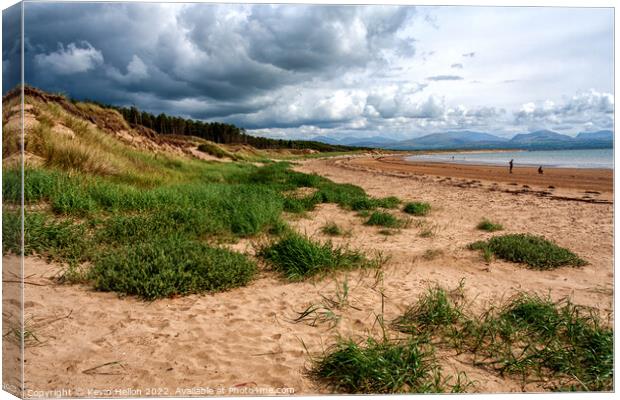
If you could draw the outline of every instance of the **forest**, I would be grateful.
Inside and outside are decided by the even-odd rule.
[[[246,133],[245,129],[232,124],[217,122],[206,122],[173,116],[162,113],[156,115],[140,110],[136,106],[126,107],[106,106],[118,110],[131,126],[140,125],[151,129],[160,134],[188,135],[202,138],[216,143],[227,144],[246,144],[261,149],[273,149],[277,148],[296,149],[308,149],[325,152],[360,150],[360,147],[334,145],[313,141],[275,139],[253,136]]]

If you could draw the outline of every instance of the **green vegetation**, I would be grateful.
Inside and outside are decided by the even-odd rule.
[[[542,298],[536,295],[521,293],[510,299],[499,307],[491,307],[478,315],[465,311],[461,290],[450,292],[436,286],[392,323],[392,327],[411,336],[415,340],[420,337],[433,337],[438,345],[454,349],[459,353],[470,353],[473,357],[473,363],[501,374],[519,375],[524,383],[533,380],[545,380],[549,388],[556,390],[579,390],[592,391],[611,390],[613,379],[613,331],[602,324],[598,316],[591,310],[572,304],[568,299],[555,303],[548,298]]]
[[[197,148],[198,150],[210,155],[214,156],[218,158],[228,158],[232,160],[239,160],[240,158],[236,155],[232,153],[227,151],[221,147],[213,143],[208,142],[206,143],[201,143]]]
[[[491,232],[499,231],[504,229],[502,225],[497,223],[494,223],[489,220],[485,218],[477,225],[477,229],[486,231]]]
[[[97,290],[114,291],[120,293],[139,296],[145,299],[150,299],[195,293],[225,290],[247,284],[252,278],[256,270],[255,264],[243,255],[219,248],[215,248],[183,237],[170,236],[163,239],[155,237],[145,242],[134,244],[128,244],[112,252],[97,257],[93,268],[88,271],[87,276]]]
[[[489,252],[503,259],[508,261],[527,264],[529,267],[537,269],[551,269],[563,266],[584,266],[586,262],[570,251],[564,248],[558,246],[542,237],[525,234],[507,234],[509,235],[497,236],[492,238],[487,241],[481,241],[473,243],[468,247],[473,250],[484,250],[486,259]]]
[[[304,279],[311,276],[341,269],[347,270],[359,268],[378,267],[378,261],[369,259],[361,252],[333,246],[331,242],[319,243],[299,234],[290,234],[277,241],[263,246],[258,254],[272,265],[275,270],[284,274],[287,279],[295,281]]]
[[[415,333],[433,331],[441,327],[449,326],[457,322],[461,318],[462,314],[461,307],[454,302],[448,292],[442,288],[437,286],[429,289],[426,295],[422,297],[400,317],[393,322],[392,326],[397,330],[408,333]]]
[[[365,343],[359,344],[351,340],[340,342],[314,361],[313,367],[310,371],[310,376],[322,382],[332,389],[342,393],[359,394],[417,393],[436,393],[446,391],[446,380],[442,378],[440,369],[435,358],[432,347],[422,339],[412,339],[400,342],[387,340],[379,341],[368,339]],[[455,385],[451,388],[454,393],[463,389],[461,385]]]
[[[367,200],[380,205],[394,204],[394,199],[372,199],[358,186],[338,184],[319,176],[291,171],[290,164],[269,162],[264,166],[256,166],[215,144],[196,139],[201,150],[219,157],[227,157],[238,161],[228,163],[208,162],[130,147],[110,135],[105,129],[128,129],[128,125],[117,111],[86,103],[71,103],[62,98],[37,92],[26,100],[35,108],[38,122],[28,137],[26,150],[44,160],[25,169],[24,201],[27,207],[25,218],[26,254],[35,254],[66,265],[65,282],[86,282],[99,289],[134,295],[147,299],[198,292],[222,290],[247,283],[253,276],[253,264],[241,255],[218,248],[221,243],[264,234],[288,236],[290,229],[282,219],[283,212],[306,212],[319,203],[335,203],[349,210],[354,201]],[[5,201],[3,224],[4,252],[19,252],[20,220],[16,207],[21,201],[21,171],[7,166],[3,172],[3,194]],[[183,248],[191,245],[196,251],[155,253],[156,246],[165,247],[173,243]],[[343,252],[337,264],[357,262],[353,252]],[[305,188],[311,193],[298,199],[287,194]],[[10,147],[14,144],[6,134],[2,141]],[[86,116],[95,120],[97,126],[84,122]],[[66,133],[56,133],[59,126],[67,128]]]
[[[409,202],[404,205],[403,212],[417,216],[425,216],[430,212],[431,208],[430,204],[425,202]]]
[[[380,226],[390,228],[400,228],[406,226],[407,222],[396,217],[389,213],[376,211],[371,214],[365,224],[371,226]]]

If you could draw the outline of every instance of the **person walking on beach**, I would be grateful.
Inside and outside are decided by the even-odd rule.
[[[542,166],[539,166],[538,171],[539,174],[543,174],[543,171]]]
[[[509,170],[510,174],[512,174],[513,168],[513,161],[515,160],[511,159],[509,163]]]

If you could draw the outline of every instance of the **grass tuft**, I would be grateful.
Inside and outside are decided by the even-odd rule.
[[[432,349],[424,341],[412,339],[405,342],[377,341],[371,338],[363,344],[359,344],[352,340],[342,341],[338,343],[313,362],[313,367],[310,372],[310,376],[324,383],[329,387],[338,392],[355,394],[418,393],[435,393],[444,391],[440,374],[440,370],[436,363]]]
[[[324,234],[332,236],[339,236],[344,234],[343,230],[336,223],[332,222],[331,223],[327,223],[321,227],[321,232]]]
[[[403,211],[406,213],[417,216],[425,216],[430,212],[431,208],[430,204],[425,202],[410,202],[405,204]]]
[[[492,238],[487,241],[481,241],[470,244],[469,248],[473,250],[481,250],[485,252],[485,258],[489,251],[498,257],[508,261],[527,264],[531,268],[543,270],[557,268],[563,266],[584,266],[586,262],[567,249],[558,246],[554,243],[542,237],[526,234],[507,234],[509,235],[497,236]]]
[[[291,281],[301,280],[314,275],[327,273],[334,270],[342,269],[346,270],[370,267],[378,267],[378,261],[369,259],[361,252],[333,246],[331,242],[319,243],[299,234],[290,234],[276,242],[268,244],[259,249],[259,255],[273,266],[275,270],[281,272]]]
[[[497,223],[494,223],[489,220],[485,218],[477,225],[477,229],[486,231],[491,232],[499,231],[504,229],[502,225]]]
[[[446,290],[438,286],[430,288],[427,293],[422,297],[400,317],[395,320],[392,325],[395,330],[407,333],[412,333],[431,332],[440,327],[457,323],[462,316],[462,307],[454,301]]]
[[[399,219],[391,214],[384,212],[375,211],[371,214],[365,224],[371,226],[380,226],[388,228],[400,228],[406,226],[406,221]]]

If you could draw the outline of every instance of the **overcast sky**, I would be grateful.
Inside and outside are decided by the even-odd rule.
[[[73,97],[120,105],[135,104],[139,109],[200,119],[231,122],[246,128],[251,133],[277,137],[309,138],[315,136],[384,136],[400,139],[441,131],[470,129],[508,136],[537,129],[549,129],[567,133],[613,128],[613,9],[540,8],[253,5],[110,3],[25,3],[25,71],[27,83],[51,91],[62,91]],[[12,40],[18,32],[14,21],[18,14],[3,12],[3,92],[17,82],[19,48]]]

